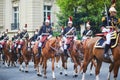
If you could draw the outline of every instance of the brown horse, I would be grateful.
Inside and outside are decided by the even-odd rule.
[[[47,41],[45,46],[42,50],[43,63],[44,73],[44,78],[47,78],[46,73],[47,65],[47,61],[50,57],[51,58],[52,64],[52,78],[55,79],[56,79],[55,76],[54,69],[55,57],[57,54],[58,56],[61,51],[62,43],[61,45],[62,42],[61,37],[54,37],[52,38]]]
[[[17,60],[17,56],[15,52],[14,54],[14,51],[13,44],[14,46],[13,41],[10,40],[7,42],[8,46],[8,50],[10,57],[10,62],[11,66],[15,66],[16,68],[16,63],[15,63]]]
[[[118,64],[120,60],[120,56],[119,58],[120,54],[120,49],[119,51],[120,47],[120,44],[119,46],[120,42],[120,36],[119,34],[118,45],[116,47],[111,49],[112,51],[113,58],[114,62],[113,63],[110,59],[106,59],[103,57],[104,51],[104,49],[102,48],[96,48],[94,47],[97,40],[101,38],[102,37],[97,37],[90,39],[86,42],[85,49],[84,58],[84,62],[82,68],[83,66],[83,73],[82,80],[85,80],[85,73],[87,69],[87,67],[91,60],[94,58],[96,59],[97,65],[95,71],[96,76],[96,80],[99,80],[99,76],[100,70],[102,63],[102,62],[106,62],[111,64],[109,68],[109,72],[111,73],[111,72],[114,68],[114,80],[116,80],[118,72],[119,66],[119,64]],[[108,77],[108,80],[110,79],[110,74]]]
[[[10,49],[10,46],[11,40],[7,40],[9,41],[3,41],[3,49],[2,47],[3,60],[5,62],[5,66],[8,67],[10,64],[10,60],[11,62],[12,57]]]
[[[83,58],[83,49],[82,42],[79,40],[77,40],[72,43],[71,44],[68,50],[70,58],[71,58],[74,64],[74,72],[73,77],[77,77],[78,75],[78,66],[81,66],[81,62]],[[63,54],[65,53],[61,54],[62,65],[62,69],[64,69],[65,75],[66,77],[67,75],[67,62],[68,56],[66,56]],[[59,73],[62,74],[62,71]]]
[[[30,42],[31,44],[30,40],[24,40],[23,39],[22,44],[17,45],[19,46],[19,45],[23,46],[21,48],[21,54],[22,54],[18,59],[18,63],[19,61],[20,66],[19,70],[22,71],[24,71],[22,65],[23,62],[25,62],[25,72],[28,72],[28,66],[30,59],[31,61],[32,55],[32,51],[30,45],[31,45]],[[18,49],[17,47],[17,51],[18,53]]]
[[[43,60],[42,54],[39,58],[36,56],[38,53],[38,41],[36,41],[33,45],[32,43],[33,47],[32,49],[33,51],[33,55],[34,67],[37,71],[37,75],[40,76],[42,76],[42,72],[41,72]]]

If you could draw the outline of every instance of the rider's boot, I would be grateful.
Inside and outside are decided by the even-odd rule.
[[[64,49],[64,52],[65,56],[68,56],[67,49]]]
[[[110,47],[110,45],[106,44],[104,50],[104,58],[110,59],[108,58],[110,58],[109,55],[108,51]]]
[[[21,49],[18,49],[18,57],[19,57],[23,56],[21,54]]]
[[[38,54],[35,56],[39,58],[41,55],[41,47],[38,47]]]

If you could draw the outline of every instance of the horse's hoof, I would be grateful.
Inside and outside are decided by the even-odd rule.
[[[90,76],[92,76],[92,73],[90,73]]]
[[[21,71],[21,69],[18,70]]]
[[[51,79],[54,80],[56,80],[56,78]]]
[[[68,76],[66,73],[65,76]]]
[[[42,77],[42,75],[40,74],[38,74],[36,75]]]
[[[25,73],[28,73],[28,71],[25,71]]]
[[[73,78],[79,77],[78,76],[78,75],[74,75]]]
[[[47,79],[47,76],[44,76],[45,79]]]
[[[60,75],[62,75],[62,72],[60,72]]]

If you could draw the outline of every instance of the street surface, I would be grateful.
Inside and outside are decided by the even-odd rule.
[[[30,62],[29,68],[29,72],[27,73],[19,71],[19,66],[17,63],[17,67],[8,67],[8,68],[1,64],[0,65],[0,80],[52,80],[51,64],[50,60],[49,62],[48,60],[47,75],[47,79],[45,79],[42,77],[37,76],[36,73],[36,72],[33,67],[33,62]],[[60,70],[60,68],[55,68],[55,70],[56,80],[81,80],[82,76],[82,75],[80,72],[77,78],[73,78],[73,63],[71,63],[71,60],[68,60],[68,68],[67,73],[68,71],[68,76],[65,76],[64,73],[61,75],[59,74]],[[100,74],[100,80],[106,80],[109,66],[109,64],[105,63],[103,63]],[[90,75],[89,71],[90,72],[89,66],[86,74],[86,80],[95,80],[94,67],[92,71],[93,71],[93,75],[91,77]],[[117,80],[120,80],[120,70],[118,76]],[[113,73],[111,76],[111,80],[113,80]],[[59,62],[60,64],[62,63],[60,62]]]

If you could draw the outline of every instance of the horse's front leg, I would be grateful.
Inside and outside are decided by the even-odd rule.
[[[44,64],[43,62],[44,70],[44,78],[47,78],[46,74],[47,64],[47,60],[44,56]]]
[[[42,66],[42,60],[40,56],[40,63],[38,59],[37,64],[37,68],[36,66],[37,70],[37,75],[41,77],[42,75],[42,70],[41,72]]]
[[[22,65],[23,61],[22,57],[21,59],[20,57],[19,60],[18,60],[20,65],[19,70],[20,71],[24,72],[24,69]]]
[[[55,77],[54,66],[55,58],[53,56],[52,61],[52,76],[54,80],[57,79]]]
[[[25,72],[28,73],[28,66],[29,62],[27,62],[29,61],[25,62]]]

